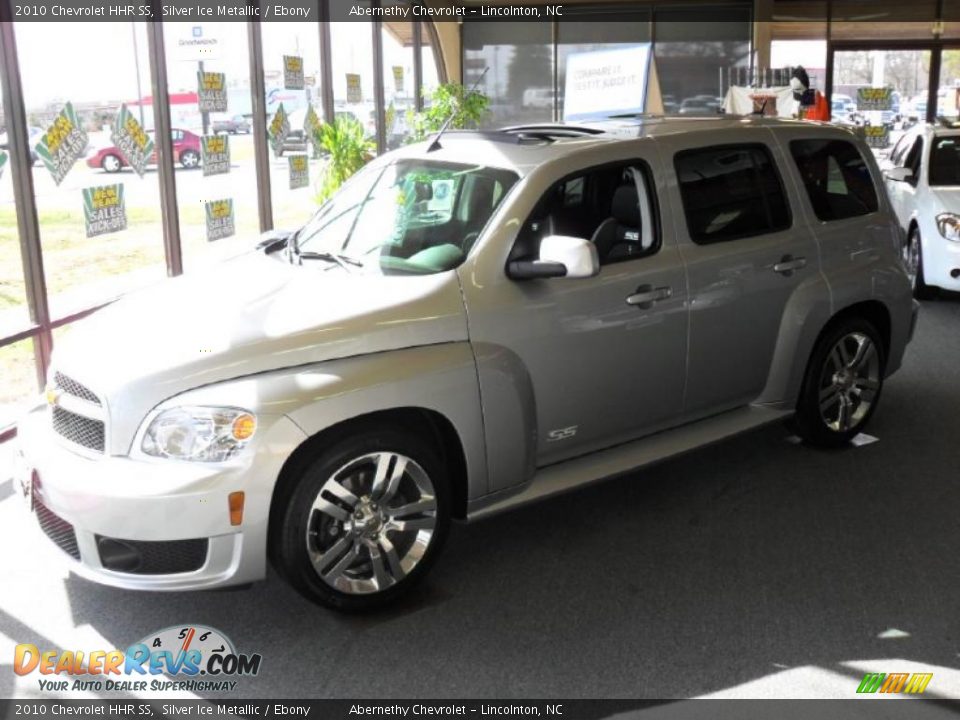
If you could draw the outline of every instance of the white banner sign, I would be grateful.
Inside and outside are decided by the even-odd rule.
[[[650,45],[644,44],[630,47],[570,54],[567,59],[564,105],[564,121],[580,121],[643,112],[645,107],[650,61]]]

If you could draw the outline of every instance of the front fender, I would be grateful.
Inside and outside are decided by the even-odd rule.
[[[341,423],[367,414],[401,408],[418,408],[438,412],[450,422],[460,439],[467,466],[467,500],[474,499],[487,493],[487,468],[479,390],[474,356],[468,342],[454,342],[376,353],[269,372],[214,385],[179,396],[177,404],[195,404],[239,406],[261,413],[287,416],[309,437]]]

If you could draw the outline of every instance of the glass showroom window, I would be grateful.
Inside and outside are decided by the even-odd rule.
[[[751,29],[749,8],[699,8],[692,9],[655,10],[655,57],[665,109],[669,113],[696,115],[709,115],[717,113],[723,101],[731,68],[749,66]]]
[[[30,338],[0,346],[0,371],[2,378],[0,385],[0,430],[7,428],[15,422],[26,401],[37,396],[39,392],[35,347],[35,339]]]
[[[0,339],[10,336],[29,327],[31,323],[28,310],[13,188],[13,180],[11,170],[11,143],[9,135],[9,128],[4,126],[0,131]],[[0,118],[5,117],[0,97]]]
[[[73,23],[19,23],[15,25],[24,99],[34,156],[33,181],[47,289],[53,321],[103,303],[129,290],[164,278],[165,268],[157,171],[152,146],[152,110],[145,24],[139,23],[85,23],[81,34]],[[15,224],[3,223],[1,233],[14,232]]]
[[[366,137],[372,141],[376,135],[376,123],[372,31],[369,22],[335,22],[330,24],[333,86],[335,116],[352,116],[362,124]]]
[[[242,22],[201,23],[164,23],[174,167],[184,272],[188,272],[249,248],[259,233],[259,226],[253,132],[242,132],[246,123],[252,124],[252,106],[250,85],[247,24]],[[230,127],[236,127],[238,131],[230,135]]]
[[[408,22],[384,22],[381,27],[381,38],[383,53],[383,73],[385,120],[385,137],[388,150],[396,149],[404,144],[410,133],[408,114],[415,110],[414,43],[413,31],[415,24]]]
[[[316,209],[317,184],[321,163],[315,132],[323,118],[320,68],[319,29],[316,23],[266,22],[261,24],[268,130],[276,117],[281,103],[288,118],[289,131],[282,143],[270,143],[270,174],[274,227],[293,230],[303,225]]]
[[[627,47],[650,41],[649,11],[626,12],[618,11],[601,13],[582,13],[573,14],[565,12],[564,21],[557,23],[557,33],[558,117],[562,119],[566,80],[566,69],[568,58],[572,55],[578,53]]]
[[[484,123],[484,127],[497,127],[510,124],[552,121],[554,105],[552,24],[544,22],[465,22],[462,27],[463,47],[463,83],[469,87],[478,79],[485,68],[489,68],[479,88],[491,99],[490,112]]]
[[[938,93],[938,106],[937,111],[938,115],[955,120],[960,116],[960,49],[945,49],[942,53],[942,57]]]

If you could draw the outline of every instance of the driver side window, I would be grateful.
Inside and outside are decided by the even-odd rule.
[[[646,163],[635,161],[601,166],[569,176],[554,184],[542,197],[521,230],[510,259],[538,259],[540,242],[549,235],[572,236],[589,240],[596,246],[601,266],[651,255],[660,248],[659,231],[650,171]]]

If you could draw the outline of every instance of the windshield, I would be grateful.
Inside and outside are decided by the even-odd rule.
[[[303,259],[319,255],[338,258],[362,272],[426,274],[440,272],[457,267],[464,259],[494,211],[518,178],[510,171],[473,165],[439,162],[417,159],[402,159],[388,165],[366,168],[355,176],[319,210],[297,235],[296,242]]]
[[[930,154],[929,173],[929,186],[948,186],[960,185],[960,135],[935,138]]]

